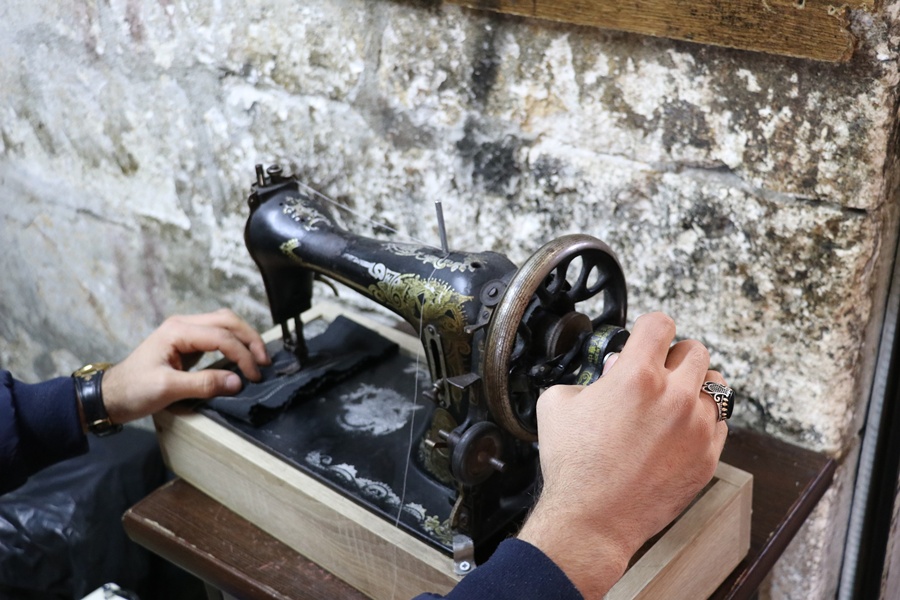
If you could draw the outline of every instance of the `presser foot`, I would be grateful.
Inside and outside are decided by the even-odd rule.
[[[285,376],[294,374],[300,371],[307,361],[309,354],[305,338],[303,332],[303,323],[299,315],[293,319],[294,325],[293,331],[290,327],[288,321],[281,323],[283,347],[283,357],[275,367],[275,373],[279,376]]]
[[[274,371],[277,377],[281,377],[293,375],[301,370],[302,366],[300,359],[297,356],[290,352],[284,352],[285,358],[276,364]]]

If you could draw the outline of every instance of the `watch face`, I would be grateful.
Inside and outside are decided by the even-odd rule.
[[[90,363],[75,371],[72,375],[74,377],[85,378],[89,378],[98,372],[108,370],[112,365],[109,363]]]

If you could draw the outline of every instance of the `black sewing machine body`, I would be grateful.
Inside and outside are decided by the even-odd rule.
[[[624,345],[626,300],[624,278],[613,252],[600,241],[585,235],[564,236],[543,246],[520,268],[496,252],[452,252],[422,245],[382,241],[350,233],[340,226],[326,204],[277,167],[258,168],[245,233],[247,248],[261,271],[274,321],[282,327],[283,346],[292,357],[277,377],[315,366],[317,354],[309,351],[299,315],[311,307],[313,281],[324,277],[342,283],[401,316],[418,334],[429,377],[419,392],[417,416],[396,441],[377,448],[358,442],[362,453],[353,465],[354,479],[376,480],[363,473],[367,456],[390,454],[387,464],[410,465],[388,493],[407,498],[409,485],[427,491],[430,524],[420,534],[453,554],[460,575],[488,556],[501,538],[513,531],[533,501],[540,480],[535,405],[541,390],[556,383],[588,383],[598,378],[604,357]],[[280,439],[293,427],[316,436],[316,418],[327,403],[320,401],[294,425],[281,426]],[[348,493],[389,520],[399,520],[394,502],[385,508],[358,497],[358,480],[348,484]],[[599,317],[591,318],[577,309],[581,302],[602,300]],[[339,487],[342,478],[331,473],[330,482]]]

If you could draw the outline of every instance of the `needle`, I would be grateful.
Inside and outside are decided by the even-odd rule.
[[[441,200],[434,201],[437,215],[438,225],[440,235],[442,251],[447,255],[450,253],[448,245],[447,237]]]

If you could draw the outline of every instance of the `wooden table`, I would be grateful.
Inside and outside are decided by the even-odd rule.
[[[215,587],[237,598],[300,600],[363,600],[365,596],[182,480],[177,479],[157,490],[129,510],[123,517],[125,529],[132,539]],[[718,600],[753,599],[757,589],[831,483],[836,465],[832,459],[755,432],[732,428],[723,456],[725,462],[755,475],[750,549],[748,555],[711,598]]]

